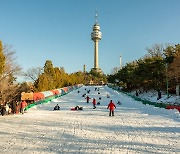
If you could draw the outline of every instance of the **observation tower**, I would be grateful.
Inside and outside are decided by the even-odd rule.
[[[92,68],[92,71],[94,71],[101,74],[103,73],[101,69],[99,68],[98,61],[98,43],[100,39],[101,41],[102,35],[102,34],[100,30],[100,27],[97,21],[97,11],[96,9],[96,14],[95,19],[96,19],[95,23],[93,27],[93,32],[91,34],[91,38],[94,42],[94,68]]]

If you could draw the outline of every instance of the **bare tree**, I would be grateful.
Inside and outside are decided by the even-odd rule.
[[[5,67],[3,72],[1,76],[0,77],[0,93],[1,103],[6,103],[4,102],[12,101],[15,96],[16,96],[16,92],[19,85],[18,84],[14,84],[15,79],[15,75],[16,75],[20,74],[21,68],[16,62],[15,52],[16,51],[12,50],[12,47],[6,44],[3,46],[3,50],[5,57]]]
[[[34,67],[27,70],[27,71],[23,73],[23,76],[27,79],[33,81],[34,83],[43,72],[43,68],[41,67]]]
[[[163,55],[164,45],[162,44],[155,44],[150,48],[147,47],[146,50],[148,51],[148,55],[149,54],[153,57],[163,57]]]
[[[111,70],[111,74],[114,74],[112,75],[119,73],[117,72],[121,69],[117,67],[115,67]]]
[[[4,80],[5,79],[10,75],[14,75],[12,76],[20,74],[20,72],[22,68],[16,63],[16,58],[18,57],[15,57],[16,52],[13,49],[12,51],[12,46],[5,44],[3,47],[3,49],[5,57],[5,68],[1,78],[0,77],[0,81]]]

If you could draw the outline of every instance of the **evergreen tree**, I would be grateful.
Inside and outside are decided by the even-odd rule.
[[[34,84],[35,88],[35,91],[41,92],[40,91],[52,90],[53,89],[49,89],[49,82],[47,77],[44,73],[42,74],[41,74]]]
[[[175,46],[175,52],[174,57],[172,62],[169,66],[168,71],[168,76],[172,82],[174,80],[176,83],[176,85],[180,85],[180,44],[179,44]]]
[[[45,75],[47,79],[49,84],[48,85],[48,89],[46,90],[50,90],[55,89],[56,85],[55,87],[55,73],[52,62],[49,60],[48,59],[45,63],[44,68],[44,75]]]
[[[47,75],[54,77],[55,74],[52,62],[50,60],[46,60],[44,67],[44,73]]]

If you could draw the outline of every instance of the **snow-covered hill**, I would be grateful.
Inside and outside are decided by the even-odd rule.
[[[0,117],[0,121],[1,125],[0,130],[0,137],[1,141],[0,148],[1,153],[5,154],[20,153],[80,153],[86,154],[99,153],[108,153],[121,154],[126,153],[130,154],[135,153],[180,153],[180,114],[174,110],[168,110],[148,105],[144,105],[123,94],[113,90],[105,86],[101,86],[99,92],[95,91],[95,87],[85,87],[85,86],[79,89],[80,93],[77,92],[78,90],[72,92],[64,96],[46,104],[39,105],[28,110],[26,114],[22,115],[6,116]],[[92,100],[88,104],[82,95],[88,91],[86,90],[90,90],[89,97],[96,98],[98,102],[100,96],[101,98],[100,103],[102,104],[93,109]],[[122,105],[116,104],[115,115],[114,117],[108,117],[109,112],[107,109],[108,102],[112,99],[115,104],[120,100]],[[71,111],[70,109],[77,105],[83,107],[83,111]],[[53,109],[56,104],[60,104],[61,110],[59,111],[53,111]],[[107,99],[107,93],[111,97]]]

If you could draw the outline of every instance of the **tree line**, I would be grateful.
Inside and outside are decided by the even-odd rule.
[[[79,71],[74,73],[69,73],[71,74],[66,73],[63,67],[54,67],[52,61],[48,60],[47,59],[43,68],[41,68],[39,67],[30,69],[25,72],[24,75],[27,78],[33,80],[33,90],[36,91],[43,91],[55,89],[63,87],[70,86],[78,84],[89,84],[90,80],[93,80],[95,84],[96,83],[100,83],[100,81],[106,82],[106,77],[104,74],[100,74],[90,71],[89,73],[87,72],[83,72]]]
[[[117,68],[114,68],[114,74],[112,74],[108,76],[108,80],[110,83],[117,84],[122,87],[126,91],[131,91],[135,89],[139,89],[148,90],[152,89],[157,90],[162,90],[166,91],[167,87],[167,83],[168,85],[168,91],[172,93],[175,93],[175,87],[179,85],[180,85],[180,44],[174,45],[170,45],[156,44],[151,47],[152,48],[147,48],[147,53],[144,57],[126,64],[123,68],[117,71]]]
[[[48,60],[47,59],[43,68],[41,74],[40,72],[37,78],[34,82],[33,86],[35,91],[43,91],[55,89],[63,87],[70,86],[83,83],[84,81],[84,73],[82,72],[78,72],[70,74],[66,73],[63,67],[54,67],[52,61]]]

